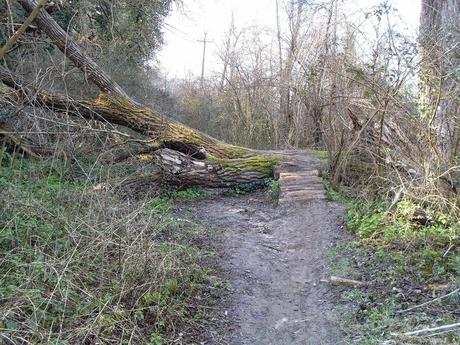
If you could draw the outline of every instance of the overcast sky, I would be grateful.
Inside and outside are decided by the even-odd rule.
[[[201,72],[202,49],[203,45],[198,41],[203,39],[204,32],[208,32],[208,40],[213,41],[207,45],[206,64],[206,74],[212,73],[218,69],[218,60],[216,56],[217,47],[223,40],[224,33],[228,30],[233,13],[236,26],[240,28],[255,25],[276,29],[275,0],[183,0],[184,4],[182,9],[175,8],[166,22],[165,31],[165,44],[158,57],[160,65],[169,78],[180,78],[190,75],[198,76]],[[408,33],[416,33],[420,14],[420,0],[388,0],[397,9]],[[350,8],[355,12],[365,11],[382,2],[382,0],[344,0]]]

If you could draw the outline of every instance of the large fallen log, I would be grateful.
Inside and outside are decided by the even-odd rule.
[[[0,80],[6,85],[21,92],[15,95],[10,94],[8,98],[22,97],[25,102],[35,105],[44,106],[53,111],[68,113],[90,119],[102,121],[127,127],[152,138],[152,145],[158,148],[165,147],[177,150],[197,158],[204,158],[204,153],[221,158],[239,158],[254,155],[256,151],[223,143],[207,135],[168,118],[156,114],[152,109],[135,105],[119,96],[111,96],[107,93],[100,93],[96,100],[74,100],[65,95],[55,94],[34,88],[30,82],[24,81],[22,77],[0,66]]]
[[[41,91],[30,86],[18,76],[0,66],[0,79],[3,83],[11,88],[9,92],[2,91],[2,96],[14,102],[20,101],[30,105],[43,107],[53,111],[82,117],[87,119],[104,121],[125,126],[145,134],[154,139],[145,143],[148,148],[143,155],[143,160],[150,154],[151,161],[159,166],[165,175],[164,181],[184,187],[194,185],[205,185],[211,187],[227,187],[239,184],[262,180],[273,175],[273,169],[279,160],[278,156],[261,154],[256,151],[225,144],[210,137],[207,141],[201,140],[201,134],[181,124],[172,122],[166,122],[155,127],[156,122],[152,122],[147,131],[141,131],[138,123],[131,118],[125,119],[124,115],[126,111],[122,104],[112,103],[110,107],[98,99],[94,101],[88,100],[72,100],[65,96]]]
[[[188,158],[190,157],[178,151],[167,149],[161,149],[154,152],[154,158],[164,173],[164,180],[175,185],[178,181],[182,186],[201,185],[212,187],[232,186],[236,183],[241,184],[250,183],[271,176],[273,169],[272,163],[267,165],[267,157],[256,155],[244,158],[236,159],[217,159],[213,158],[202,161]]]
[[[41,9],[35,21],[40,29],[48,35],[51,40],[85,75],[86,79],[94,83],[100,90],[99,96],[94,100],[71,100],[67,95],[59,95],[35,89],[6,68],[0,68],[0,77],[3,83],[16,90],[15,94],[10,93],[9,97],[22,97],[23,101],[35,105],[43,106],[49,109],[125,126],[152,139],[151,146],[152,152],[159,151],[151,157],[155,163],[162,167],[169,180],[182,185],[200,184],[216,187],[232,185],[260,180],[273,176],[273,168],[279,160],[278,156],[268,155],[245,148],[226,144],[207,135],[161,115],[135,101],[92,60],[86,56],[73,40],[54,20],[45,10]],[[17,0],[30,13],[37,5],[35,0]]]

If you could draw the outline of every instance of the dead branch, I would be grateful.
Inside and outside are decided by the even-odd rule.
[[[432,328],[426,328],[414,331],[408,332],[401,334],[404,336],[422,336],[440,332],[444,333],[454,331],[460,328],[460,322],[458,323],[450,324]]]
[[[333,285],[339,285],[358,286],[365,286],[369,284],[366,282],[359,281],[350,279],[333,276],[332,275],[329,279],[325,279],[321,280],[321,282],[326,283]]]
[[[40,0],[36,6],[33,9],[28,17],[21,26],[8,40],[2,48],[0,48],[0,60],[4,58],[4,57],[9,51],[13,46],[15,43],[19,38],[27,29],[33,22],[35,20],[39,13],[41,8],[46,4],[47,0]]]
[[[449,293],[434,299],[426,302],[419,305],[414,306],[407,309],[398,311],[399,314],[408,312],[425,306],[441,300],[448,297],[453,295],[459,292],[460,290],[460,288]]]

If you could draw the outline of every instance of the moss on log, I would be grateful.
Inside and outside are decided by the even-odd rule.
[[[271,155],[265,155],[250,149],[226,144],[176,121],[160,115],[154,110],[140,104],[134,100],[101,68],[92,60],[46,11],[40,10],[36,18],[37,26],[46,33],[51,40],[100,90],[99,96],[94,100],[86,100],[74,101],[65,96],[46,93],[28,86],[21,79],[0,66],[0,77],[5,84],[17,90],[16,96],[22,96],[23,101],[33,105],[42,105],[54,111],[58,111],[125,126],[152,139],[150,146],[157,164],[163,167],[164,173],[185,184],[201,184],[211,186],[226,186],[258,180],[273,176],[273,168],[280,159]],[[27,12],[31,12],[36,6],[36,0],[17,0]]]
[[[241,147],[226,144],[177,122],[169,122],[156,115],[152,109],[135,106],[118,100],[109,100],[106,95],[101,96],[94,100],[71,100],[65,96],[41,92],[19,84],[17,77],[14,83],[3,78],[6,84],[12,86],[16,85],[20,91],[1,92],[4,96],[15,101],[19,100],[50,109],[54,111],[125,126],[149,136],[153,140],[148,143],[147,153],[142,158],[146,160],[151,160],[160,166],[165,176],[165,181],[176,185],[187,186],[196,184],[214,187],[227,187],[249,182],[258,181],[274,176],[274,168],[281,160],[280,156],[267,154]],[[0,66],[0,78],[5,74]]]
[[[192,156],[200,150],[204,149],[207,154],[221,158],[230,158],[247,157],[255,154],[255,151],[245,148],[231,145],[223,143],[199,131],[164,116],[159,115],[152,109],[134,104],[124,97],[110,95],[105,93],[101,93],[95,101],[85,102],[86,106],[109,122],[122,125],[144,134],[154,140],[153,145],[175,149]],[[184,147],[181,150],[179,146]]]
[[[211,157],[203,161],[194,159],[180,152],[168,149],[159,149],[153,155],[154,159],[162,171],[166,182],[172,184],[179,185],[182,187],[187,187],[193,185],[204,185],[210,187],[230,187],[235,185],[261,181],[266,178],[273,176],[273,168],[278,162],[280,158],[277,156],[254,156],[245,158],[231,159],[222,159]]]

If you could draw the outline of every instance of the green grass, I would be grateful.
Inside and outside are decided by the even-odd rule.
[[[190,334],[208,313],[206,305],[210,297],[207,287],[215,284],[212,253],[209,247],[210,239],[205,230],[185,219],[179,219],[173,215],[174,202],[163,198],[128,202],[108,193],[94,192],[87,178],[74,172],[70,175],[60,174],[57,161],[36,161],[17,159],[11,167],[12,159],[5,153],[0,172],[0,326],[2,337],[17,343],[48,344],[77,344],[90,343],[111,344],[166,344],[177,338],[179,333],[187,330]]]
[[[445,214],[428,210],[425,212],[430,215],[431,222],[427,225],[422,225],[409,220],[418,206],[408,201],[400,201],[392,210],[388,210],[382,201],[377,200],[372,202],[349,202],[347,218],[348,228],[356,234],[358,239],[363,245],[367,244],[388,249],[394,256],[404,255],[405,261],[401,264],[407,264],[412,271],[416,270],[421,279],[452,281],[460,277],[460,224],[459,220]]]
[[[277,180],[271,179],[267,179],[267,182],[266,182],[268,189],[267,188],[267,193],[269,197],[273,202],[276,206],[278,203],[278,201],[280,193],[280,188],[279,181]]]
[[[319,150],[311,149],[307,151],[309,152],[309,153],[314,155],[321,159],[326,159],[330,158],[330,155],[328,151],[324,150]]]
[[[327,200],[335,202],[347,203],[352,200],[348,197],[346,193],[342,192],[338,192],[334,190],[330,181],[330,178],[326,171],[323,171],[321,174],[323,178],[323,185],[325,192]]]
[[[371,284],[369,288],[347,290],[342,293],[343,304],[338,307],[341,317],[342,328],[347,336],[349,344],[359,344],[363,345],[378,344],[391,340],[396,344],[453,344],[460,343],[460,332],[454,332],[429,338],[402,338],[394,335],[423,328],[458,322],[455,312],[460,306],[460,295],[409,313],[399,314],[398,311],[417,305],[454,290],[460,283],[460,231],[458,218],[428,209],[424,210],[430,220],[427,225],[421,225],[411,220],[413,213],[420,207],[406,200],[401,201],[391,208],[381,198],[371,201],[350,199],[332,191],[331,198],[345,202],[347,206],[346,222],[348,228],[355,236],[353,241],[337,245],[328,255],[332,265],[332,274],[365,281]],[[436,292],[435,287],[447,285],[446,290]]]
[[[193,186],[184,190],[176,191],[172,191],[168,193],[165,194],[170,197],[170,198],[182,200],[189,200],[187,201],[201,199],[206,197],[210,194],[203,188],[198,186]]]

